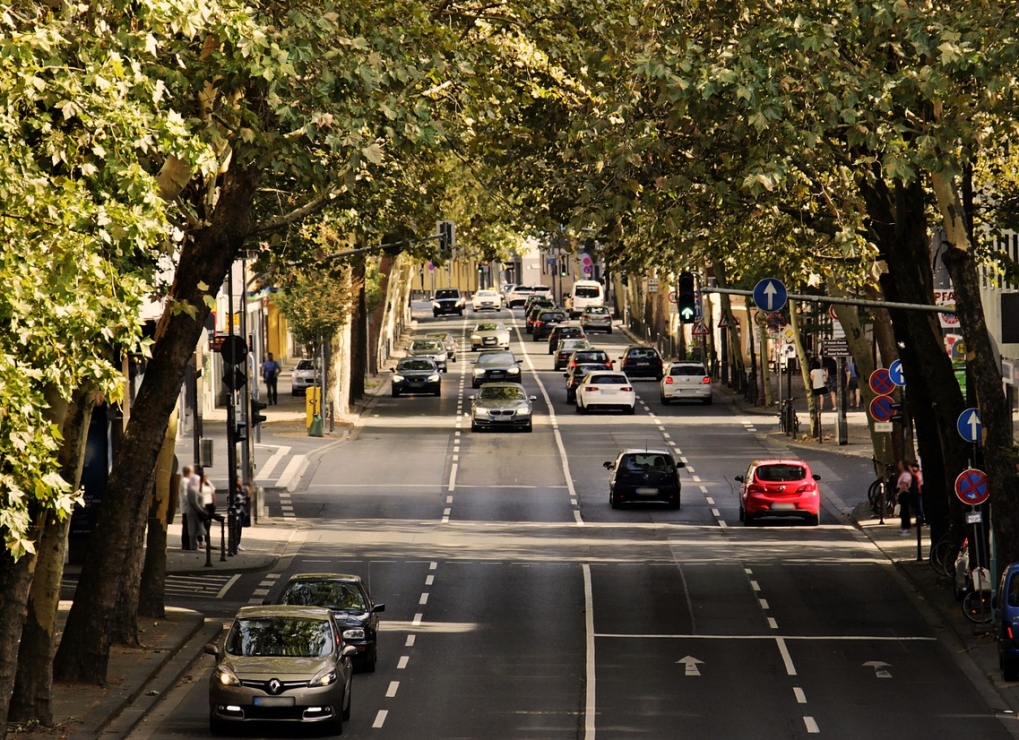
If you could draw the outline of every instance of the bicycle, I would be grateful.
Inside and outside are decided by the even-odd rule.
[[[892,517],[894,512],[895,498],[893,494],[895,487],[895,465],[890,463],[880,463],[876,458],[872,458],[875,470],[876,480],[871,483],[868,489],[868,499],[873,515],[879,516],[882,520],[886,517]],[[879,470],[879,466],[883,466],[883,473]]]
[[[783,399],[780,412],[780,428],[783,433],[794,436],[798,435],[800,423],[797,415],[793,406],[794,399]]]
[[[975,623],[986,623],[991,621],[992,614],[991,603],[991,585],[989,572],[986,568],[978,567],[973,570],[973,589],[966,594],[962,601],[962,610],[967,619]]]
[[[953,575],[952,570],[959,548],[953,547],[950,535],[946,534],[931,546],[929,556],[929,564],[939,575],[947,577]],[[962,547],[967,547],[966,540],[963,540]]]

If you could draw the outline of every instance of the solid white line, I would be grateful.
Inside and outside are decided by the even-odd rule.
[[[802,704],[807,703],[805,693],[802,688],[798,687],[794,687],[793,690],[797,703]]]
[[[583,574],[585,601],[586,663],[585,731],[584,740],[594,740],[595,734],[596,687],[594,617],[592,581],[590,567],[587,563],[582,566]]]
[[[373,723],[372,726],[373,729],[378,729],[382,728],[385,722],[386,718],[388,714],[388,710],[379,710]]]
[[[786,668],[788,676],[796,676],[797,673],[784,639],[781,637],[777,637],[776,642]]]
[[[226,593],[234,584],[239,579],[241,574],[238,573],[233,576],[220,590],[217,594],[216,599],[222,599]]]
[[[816,734],[820,733],[819,727],[813,717],[807,716],[803,717],[807,732],[810,734]]]
[[[402,670],[406,668],[409,662],[409,656],[401,656],[398,662],[397,669]]]
[[[396,696],[399,686],[399,681],[391,681],[387,689],[385,696],[388,698],[392,698]]]
[[[447,491],[455,491],[455,480],[458,467],[458,464],[454,462],[451,466],[451,469],[448,487]]]
[[[868,641],[891,642],[933,642],[938,639],[934,637],[871,635],[820,635],[816,636],[794,635],[784,635],[780,636],[760,634],[737,635],[729,634],[656,634],[640,633],[634,634],[612,633],[596,633],[595,637],[601,639],[671,639],[694,640],[765,640],[772,641],[778,639],[786,641]]]

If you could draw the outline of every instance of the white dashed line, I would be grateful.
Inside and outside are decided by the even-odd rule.
[[[378,729],[382,728],[385,722],[386,718],[388,714],[388,710],[379,710],[373,723],[372,726],[373,729]]]
[[[769,617],[768,619],[768,623],[770,628],[776,630],[778,629],[777,621],[773,618]]]
[[[797,703],[802,704],[807,703],[805,693],[802,688],[798,687],[794,687],[793,690]]]
[[[412,621],[412,626],[420,626],[424,615],[420,613],[416,613]]]
[[[416,635],[408,635],[405,643],[405,647],[413,647],[415,643],[416,639]]]
[[[401,656],[398,662],[397,669],[401,670],[406,669],[409,662],[409,656]]]
[[[758,600],[760,605],[763,610],[767,610],[770,608],[768,603],[766,599],[762,598]]]
[[[715,503],[712,497],[708,496],[707,498],[706,496],[706,502],[707,502],[709,506],[713,506]]]
[[[817,734],[821,732],[814,718],[809,716],[803,717],[807,732],[810,734]]]
[[[759,583],[751,579],[750,583],[752,590],[756,592],[760,592],[761,590]]]
[[[399,686],[399,681],[390,681],[389,685],[385,694],[386,698],[392,698],[396,696]]]
[[[419,605],[427,605],[429,597],[429,592],[425,592],[420,595],[419,601]]]
[[[776,638],[776,642],[783,660],[788,676],[796,676],[797,673],[784,639],[780,637]]]
[[[432,575],[428,575],[425,581],[425,585],[430,586],[434,584],[434,576]]]

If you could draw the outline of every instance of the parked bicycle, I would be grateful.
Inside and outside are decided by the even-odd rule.
[[[894,512],[896,469],[893,463],[881,463],[876,458],[872,458],[875,470],[876,480],[871,483],[868,489],[868,499],[873,515],[879,516],[882,520],[886,517],[892,517]]]
[[[945,533],[938,541],[931,546],[929,557],[929,564],[940,576],[954,577],[954,566],[960,550],[968,547],[968,539],[964,538],[960,546],[954,546],[949,532]]]
[[[989,569],[982,567],[978,567],[971,570],[972,590],[965,595],[962,601],[962,609],[965,616],[971,621],[977,623],[986,623],[991,621],[992,615],[991,601],[992,597],[992,587]]]
[[[794,436],[798,435],[800,423],[793,404],[796,399],[782,399],[780,411],[780,428],[783,433]]]

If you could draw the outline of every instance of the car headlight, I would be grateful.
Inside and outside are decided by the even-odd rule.
[[[483,377],[485,374],[485,370],[482,368],[475,368],[472,372],[473,376],[476,377]]]
[[[217,684],[225,686],[233,686],[240,685],[240,681],[228,664],[221,664],[215,668],[213,679]]]
[[[364,640],[366,637],[366,631],[362,628],[345,629],[342,634],[344,640]]]
[[[317,687],[330,685],[336,682],[338,676],[335,668],[331,668],[322,671],[309,681],[309,686]]]
[[[474,410],[474,416],[477,418],[486,418],[484,419],[490,418],[491,415],[488,409],[476,408]]]
[[[433,359],[438,363],[445,362],[447,359],[445,352],[441,354],[439,354],[435,355]]]
[[[429,376],[428,377],[428,381],[431,382],[438,382],[440,379],[440,374],[436,373]]]
[[[433,301],[432,303],[432,307],[435,308],[441,308],[441,304],[436,301]]]
[[[515,410],[515,415],[519,417],[526,417],[531,415],[531,408],[522,407]]]
[[[482,340],[481,336],[477,334],[472,334],[470,338],[472,343],[480,343]]]
[[[392,377],[392,381],[396,383],[401,383],[405,380],[404,376],[396,374],[395,373]]]
[[[507,370],[507,373],[511,375],[515,375],[520,373],[520,368],[518,367],[512,367]]]

